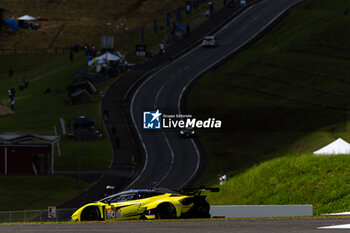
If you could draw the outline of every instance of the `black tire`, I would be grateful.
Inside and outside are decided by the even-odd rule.
[[[84,209],[81,214],[81,221],[99,221],[101,220],[101,216],[100,212],[98,208],[94,206],[89,206]]]
[[[185,218],[210,218],[210,206],[208,202],[204,200],[198,199],[194,204],[192,208],[185,214],[182,216]]]
[[[198,201],[200,202],[196,203],[195,208],[195,217],[198,218],[210,218],[210,205],[205,201]]]
[[[176,210],[174,206],[172,204],[168,203],[163,203],[159,205],[158,204],[157,211],[157,218],[160,219],[172,219],[176,218]]]

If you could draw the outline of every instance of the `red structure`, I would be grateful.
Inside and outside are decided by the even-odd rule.
[[[59,141],[59,136],[52,136],[30,135],[32,134],[24,135],[5,134],[7,135],[2,134],[4,135],[0,135],[0,174],[33,174],[37,175],[42,174],[54,174],[54,144]]]

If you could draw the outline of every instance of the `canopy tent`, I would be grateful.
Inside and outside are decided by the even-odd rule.
[[[37,19],[33,17],[28,15],[25,15],[20,17],[19,16],[18,20],[27,21],[33,21],[37,20]]]
[[[315,155],[331,155],[346,154],[350,154],[350,144],[342,139],[340,138],[338,138],[338,139],[324,147],[312,153]]]
[[[33,17],[28,15],[24,15],[24,16],[18,18],[18,23],[19,27],[26,29],[38,29],[40,25],[35,23],[35,22],[37,19]]]
[[[95,62],[99,64],[111,61],[118,61],[122,58],[120,56],[112,54],[113,53],[107,52],[102,55],[93,59],[97,61]]]
[[[100,134],[98,130],[96,130],[95,126],[94,121],[88,118],[84,117],[80,117],[79,119],[74,120],[73,125],[73,135],[76,140],[94,140],[100,137]]]
[[[94,98],[84,89],[76,89],[75,92],[70,95],[71,101],[72,99],[72,104],[86,104],[94,102]]]
[[[94,126],[94,121],[88,118],[82,117],[73,121],[73,127],[76,128],[80,128],[78,127],[84,128],[88,128]]]
[[[69,96],[74,93],[77,92],[78,89],[81,90],[85,89],[87,91],[91,94],[98,92],[94,84],[88,80],[84,78],[76,78],[73,83],[68,87],[68,92]]]

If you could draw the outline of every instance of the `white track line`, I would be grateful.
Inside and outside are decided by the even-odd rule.
[[[133,107],[135,100],[136,96],[139,92],[142,87],[151,79],[160,72],[183,58],[187,56],[195,50],[201,47],[201,45],[199,45],[194,48],[154,73],[154,74],[148,77],[137,89],[133,95],[131,103],[130,111],[132,120],[145,152],[145,163],[143,168],[138,177],[124,189],[129,189],[132,185],[138,181],[143,174],[146,169],[148,165],[148,157],[149,157],[146,146],[142,138],[140,131],[137,126],[135,118],[133,114]],[[218,60],[210,66],[209,66],[204,70],[192,78],[182,90],[179,96],[178,101],[178,109],[181,109],[181,100],[185,91],[192,82],[198,77],[208,70],[213,67],[221,61],[225,59],[231,54],[235,52],[242,47],[259,34],[274,22],[278,18],[293,6],[300,2],[305,0],[300,0],[290,5],[271,20],[261,29],[247,40],[247,41],[242,43],[242,44],[232,51],[226,54],[225,56]],[[237,20],[253,8],[257,6],[256,4],[250,7],[243,12],[218,31],[215,35],[219,34],[221,32],[231,24]],[[199,162],[197,162],[196,168],[192,175],[188,180],[187,183],[191,180],[198,171],[199,166]],[[197,152],[197,156],[198,158],[199,150],[195,144],[193,139],[191,139]]]
[[[350,229],[350,224],[343,224],[341,225],[326,226],[324,227],[318,227],[318,229]]]
[[[189,85],[195,80],[203,74],[209,70],[217,64],[227,58],[227,57],[241,48],[254,38],[269,26],[278,18],[287,11],[293,6],[300,2],[304,0],[300,0],[290,5],[284,10],[271,20],[261,29],[247,40],[237,47],[232,51],[229,52],[225,55],[202,71],[192,78],[182,90],[179,96],[178,101],[178,110],[181,114],[181,101],[183,97],[185,90],[188,89]],[[191,139],[192,142],[197,152],[197,157],[198,161],[195,169],[192,175],[187,181],[186,183],[189,183],[198,171],[199,167],[200,156],[199,151],[193,139]],[[213,35],[215,36],[220,33],[225,28],[236,20],[243,15],[244,12],[246,12],[256,6],[257,5],[254,5],[250,7],[240,15],[238,16],[223,28]]]

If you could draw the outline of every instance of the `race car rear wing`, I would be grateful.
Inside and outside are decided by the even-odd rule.
[[[182,193],[194,193],[192,194],[200,193],[204,191],[217,192],[219,192],[220,188],[216,188],[202,187],[186,187],[179,191]]]

